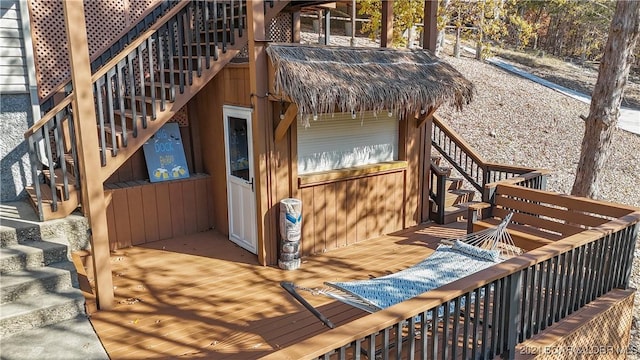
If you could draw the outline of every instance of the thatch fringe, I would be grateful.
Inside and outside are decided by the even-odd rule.
[[[275,91],[289,97],[297,104],[300,114],[307,115],[338,112],[360,112],[371,110],[378,112],[390,111],[402,116],[445,103],[449,103],[460,109],[472,100],[474,92],[474,85],[450,65],[442,61],[426,50],[401,50],[378,48],[354,48],[299,45],[272,44],[266,49],[275,67]]]

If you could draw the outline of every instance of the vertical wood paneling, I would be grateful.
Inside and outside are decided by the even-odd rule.
[[[117,236],[117,248],[124,248],[132,245],[131,238],[131,233],[129,209],[126,191],[113,191],[112,201],[115,221],[115,228]]]
[[[354,242],[363,240],[367,238],[366,214],[368,206],[368,200],[366,192],[367,186],[366,182],[366,178],[363,178],[355,180],[356,184],[355,198],[356,206],[355,205],[356,213],[356,237],[354,238]]]
[[[156,197],[158,220],[158,224],[159,236],[160,240],[167,239],[172,237],[171,201],[169,195],[169,185],[166,183],[160,183],[155,186],[156,193]]]
[[[209,229],[209,205],[207,189],[207,181],[209,181],[209,178],[200,178],[195,183],[195,204],[197,209],[196,214],[196,227],[197,231],[205,231]]]
[[[321,185],[313,188],[314,218],[314,249],[317,254],[323,252],[327,249],[326,228],[326,207],[327,207],[325,195],[325,185]]]
[[[345,185],[346,191],[345,195],[346,205],[345,209],[346,217],[346,244],[349,245],[354,243],[357,239],[357,195],[356,197],[357,189],[357,185],[356,181],[345,181]]]
[[[134,187],[129,187],[125,190],[127,195],[129,208],[131,232],[131,241],[132,245],[142,244],[146,242],[145,231],[145,225],[146,217],[144,216],[142,194],[140,186],[132,186]]]
[[[303,212],[302,235],[302,253],[305,255],[312,254],[314,249],[314,223],[315,217],[314,215],[313,188],[305,188],[300,191],[303,204]]]
[[[338,195],[336,189],[336,184],[332,183],[325,186],[326,217],[326,245],[328,249],[334,249],[338,247],[337,236],[337,220],[336,216],[337,208],[337,203],[336,199]]]
[[[145,238],[146,242],[156,241],[160,239],[159,231],[157,203],[155,186],[142,186],[141,189],[143,212],[145,220],[144,219],[145,229]]]
[[[110,247],[111,252],[117,248],[117,234],[115,226],[115,217],[113,205],[113,192],[109,190],[105,192],[105,198],[107,203],[106,212],[107,218],[108,232]]]
[[[169,185],[170,211],[172,230],[172,237],[181,236],[186,234],[184,212],[183,204],[184,202],[184,195],[182,191],[182,182],[170,182]]]
[[[183,202],[184,223],[185,227],[185,234],[189,234],[197,232],[197,211],[199,210],[196,205],[195,181],[181,181],[182,186]]]
[[[347,200],[347,186],[345,181],[341,181],[335,184],[336,202],[335,218],[336,228],[336,245],[338,248],[346,246],[347,242],[347,217],[348,213]]]

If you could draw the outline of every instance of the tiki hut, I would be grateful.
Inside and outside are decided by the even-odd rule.
[[[411,114],[437,107],[447,102],[460,109],[473,99],[474,85],[450,65],[439,59],[428,50],[404,50],[381,48],[356,48],[279,44],[268,45],[267,51],[274,68],[273,86],[276,93],[292,102],[296,103],[300,114],[304,114],[303,119],[308,119],[308,115],[338,112],[391,111],[402,117],[406,113]]]

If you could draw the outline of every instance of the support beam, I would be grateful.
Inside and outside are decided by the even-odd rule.
[[[274,137],[276,142],[282,139],[291,125],[297,117],[298,109],[297,105],[294,103],[290,103],[283,117],[278,124],[275,130]]]
[[[266,36],[263,1],[248,1],[247,6],[247,22],[249,65],[249,76],[250,90],[252,95],[251,100],[253,109],[252,116],[252,127],[254,131],[253,139],[255,186],[256,216],[258,244],[257,248],[258,262],[263,265],[267,265],[267,247],[265,243],[266,234],[268,234],[271,226],[276,226],[269,223],[270,216],[266,216],[270,205],[270,201],[266,155],[269,151],[267,140],[267,124],[268,109],[267,95],[268,91],[268,63],[265,48],[265,41]]]
[[[386,48],[391,47],[393,39],[393,0],[382,0],[382,6],[381,35],[381,47]]]
[[[302,14],[298,11],[299,12],[294,12],[292,15],[292,43],[300,43],[301,41],[301,34],[300,36],[301,28],[301,19],[300,14]]]
[[[114,296],[111,267],[105,199],[103,185],[100,175],[101,171],[98,136],[96,129],[96,119],[86,27],[83,2],[75,0],[64,0],[63,5],[71,68],[72,81],[74,85],[73,100],[73,105],[76,128],[79,168],[82,187],[82,206],[84,214],[89,219],[97,304],[99,309],[106,310],[113,308]]]
[[[423,49],[427,49],[435,53],[436,52],[438,33],[437,24],[437,20],[438,0],[426,0],[424,7],[424,24],[423,43],[422,45]]]
[[[330,39],[331,23],[330,25],[331,11],[327,9],[325,10],[324,11],[324,45],[329,45],[330,43]]]
[[[430,107],[428,111],[423,114],[418,114],[416,117],[417,121],[416,126],[418,128],[423,124],[430,118],[431,118],[439,106],[432,106],[434,107]]]

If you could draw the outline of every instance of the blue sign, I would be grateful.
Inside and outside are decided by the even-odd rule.
[[[189,178],[189,173],[178,123],[165,123],[143,146],[144,154],[151,183],[178,179]]]

